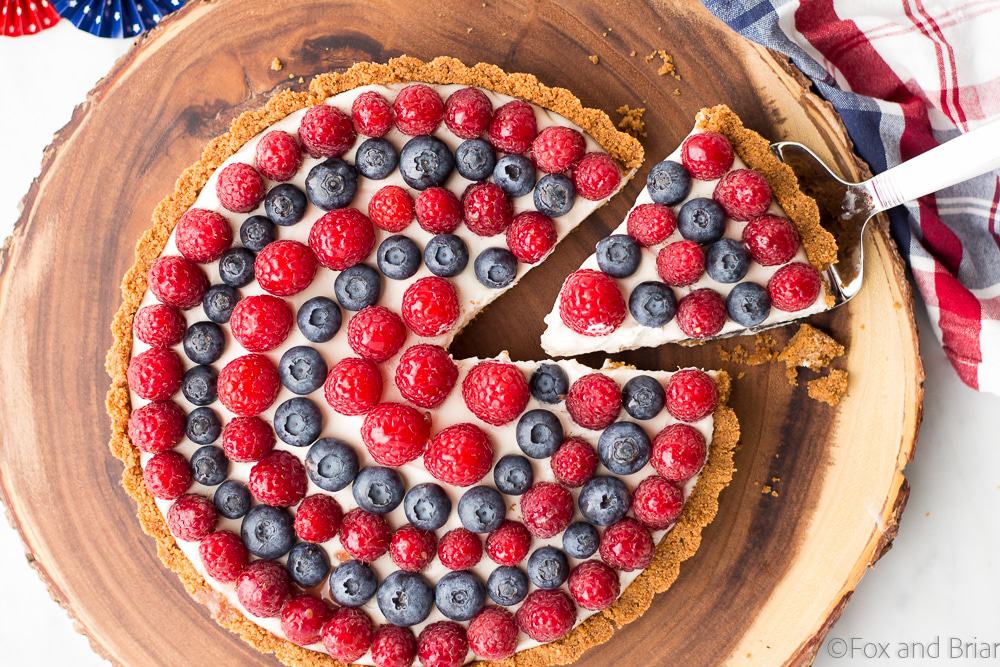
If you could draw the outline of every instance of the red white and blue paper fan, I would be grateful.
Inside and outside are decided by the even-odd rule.
[[[14,37],[34,34],[53,26],[61,19],[49,0],[0,0],[0,35]]]
[[[154,27],[168,14],[183,6],[187,0],[52,0],[59,14],[70,21],[78,28],[99,37],[112,38],[134,37]]]

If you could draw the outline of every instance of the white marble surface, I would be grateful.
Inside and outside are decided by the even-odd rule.
[[[1000,397],[977,394],[965,388],[951,371],[921,311],[919,320],[927,376],[925,416],[916,458],[906,471],[913,491],[894,547],[865,579],[820,652],[817,665],[1000,664],[1000,578],[994,568],[1000,567],[1000,441],[997,432]],[[72,109],[128,45],[122,42],[92,38],[64,22],[41,35],[17,40],[0,37],[0,125],[3,135],[3,154],[0,160],[0,240],[10,233],[20,200],[37,171],[42,151],[54,133],[68,121]],[[82,667],[107,664],[92,652],[85,639],[76,633],[67,615],[53,602],[26,562],[19,538],[5,523],[0,522],[0,642],[4,649],[3,665],[64,664]],[[952,657],[951,639],[999,643],[991,657]],[[940,637],[939,657],[909,658],[900,656],[901,641],[931,644]],[[889,657],[866,659],[883,649]],[[38,663],[39,646],[47,659]],[[854,656],[838,657],[853,647]]]

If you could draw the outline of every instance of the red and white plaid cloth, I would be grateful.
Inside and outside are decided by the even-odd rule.
[[[858,151],[875,172],[881,172],[1000,115],[1000,0],[933,2],[926,0],[743,0],[703,0],[709,9],[741,34],[790,57],[841,114]],[[972,388],[1000,394],[1000,173],[991,173],[890,211],[893,233],[912,270],[914,281],[927,306],[936,335],[961,379]]]

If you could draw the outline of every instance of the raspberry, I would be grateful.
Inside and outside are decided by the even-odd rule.
[[[651,563],[654,551],[653,541],[648,529],[635,519],[625,518],[606,529],[601,538],[599,550],[600,556],[607,564],[619,570],[628,571],[639,569],[645,569]]]
[[[677,307],[677,322],[680,329],[689,337],[699,339],[709,338],[720,332],[726,322],[727,314],[725,304],[721,296],[710,289],[699,289],[682,298]]]
[[[530,488],[520,499],[520,508],[525,525],[534,536],[541,538],[548,538],[560,533],[570,524],[574,511],[574,504],[573,497],[569,491],[560,485],[549,482],[539,482]]]
[[[137,313],[134,319],[133,328],[136,335],[141,341],[152,347],[167,348],[180,343],[186,330],[186,322],[184,316],[177,308],[159,303],[143,306]]]
[[[155,401],[132,411],[128,421],[128,435],[131,442],[143,452],[157,453],[171,449],[184,438],[186,424],[185,415],[182,409],[171,401]]]
[[[141,398],[153,401],[163,401],[168,399],[180,388],[183,372],[182,364],[179,357],[173,350],[160,348],[152,348],[131,358],[127,371],[127,382],[130,389]]]
[[[255,276],[260,285],[265,291],[278,296],[289,296],[302,291],[312,282],[318,267],[317,259],[309,247],[299,242],[291,240],[278,240],[266,245],[256,257],[254,267]]]
[[[486,554],[499,565],[514,566],[521,562],[527,555],[530,548],[532,539],[530,533],[522,523],[506,520],[496,529],[489,534],[486,541]]]
[[[430,434],[430,419],[428,415],[402,403],[383,403],[376,406],[366,414],[361,430],[361,437],[371,456],[380,464],[386,466],[399,466],[414,460],[423,453]]]
[[[302,163],[302,156],[299,144],[295,137],[286,132],[278,130],[272,130],[262,137],[256,148],[256,167],[266,178],[277,181],[286,181],[292,178],[298,170]]]
[[[796,262],[782,267],[772,276],[768,283],[767,288],[773,304],[776,308],[788,312],[793,312],[802,310],[813,304],[819,296],[822,286],[822,282],[819,272],[808,264]]]
[[[408,192],[400,186],[390,185],[378,190],[369,202],[368,209],[368,214],[372,222],[379,228],[392,233],[400,232],[407,227],[414,217],[414,202]]]
[[[587,336],[605,336],[616,330],[626,318],[626,308],[625,301],[614,279],[599,271],[588,269],[581,269],[569,275],[561,288],[559,299],[559,311],[562,322],[574,332]]]
[[[621,181],[621,175],[613,159],[605,153],[588,153],[579,162],[574,169],[573,178],[576,194],[586,199],[593,201],[604,199],[610,196],[618,187]]]
[[[343,515],[342,507],[332,496],[321,494],[306,496],[296,510],[294,522],[294,530],[299,539],[304,541],[318,544],[328,541],[334,537],[339,530]]]
[[[309,234],[308,244],[322,265],[336,271],[341,271],[362,261],[371,253],[375,242],[374,228],[370,220],[361,212],[352,208],[329,211],[313,224]]]
[[[576,619],[576,608],[571,599],[560,589],[552,590],[536,590],[529,594],[515,616],[518,627],[531,638],[542,643],[552,642],[562,638],[572,629]]]
[[[546,173],[555,173],[564,172],[575,164],[583,157],[586,150],[586,143],[582,134],[571,128],[562,126],[551,126],[541,130],[532,142],[531,153],[537,168]]]
[[[738,169],[730,172],[720,179],[713,193],[713,198],[724,210],[729,217],[738,220],[748,220],[766,212],[771,203],[771,192],[769,184],[763,175],[758,172],[747,169]]]
[[[480,560],[483,553],[483,548],[479,537],[470,531],[463,528],[457,528],[445,533],[438,543],[438,557],[442,564],[450,570],[454,571],[472,569]]]
[[[442,335],[448,332],[458,319],[460,307],[456,290],[449,280],[435,276],[429,276],[418,279],[407,288],[402,299],[401,312],[403,320],[412,332],[420,336],[431,337]]]
[[[307,594],[303,594],[292,598],[285,603],[280,612],[280,620],[281,628],[287,638],[297,644],[305,646],[316,643],[320,640],[322,627],[333,613],[326,603],[319,599]]]
[[[239,416],[247,416],[259,414],[272,404],[276,397],[280,388],[280,381],[278,373],[273,363],[266,356],[258,354],[249,354],[237,358],[230,362],[220,371],[217,384],[218,398],[227,409]]]
[[[234,582],[248,562],[248,553],[239,536],[229,531],[218,531],[206,537],[199,545],[199,555],[207,573],[214,579],[221,582]]]
[[[748,249],[753,260],[764,266],[774,266],[786,263],[794,257],[800,244],[800,238],[794,226],[788,218],[774,215],[762,215],[753,219],[744,227],[742,238]]]
[[[153,263],[148,274],[148,286],[159,301],[167,305],[182,309],[187,309],[200,305],[204,293],[208,286],[208,279],[202,269],[189,260],[179,256],[169,255],[157,258]]]
[[[283,299],[270,295],[253,295],[240,300],[234,308],[229,323],[233,337],[249,352],[263,352],[279,347],[293,328],[294,318],[291,306]]]
[[[200,541],[213,532],[217,519],[216,511],[213,502],[202,496],[193,494],[187,494],[179,497],[171,506],[167,514],[167,523],[172,534],[179,539],[187,541]]]
[[[217,260],[231,244],[233,239],[232,229],[228,221],[220,214],[214,211],[196,208],[191,208],[183,214],[177,224],[175,231],[175,243],[179,252],[186,258],[194,262],[205,263]]]
[[[550,252],[557,242],[557,233],[555,225],[551,218],[537,211],[526,211],[515,216],[506,232],[506,240],[509,249],[519,261],[529,264],[536,264]]]
[[[419,407],[427,409],[434,408],[441,404],[450,393],[456,382],[458,374],[457,366],[446,351],[440,346],[425,344],[419,344],[411,347],[404,351],[395,370],[395,384],[402,396]]]
[[[516,651],[518,630],[513,614],[505,609],[494,607],[487,607],[480,612],[469,625],[467,633],[470,647],[475,655],[486,660],[503,660],[513,655]]]
[[[666,284],[677,287],[690,285],[697,281],[705,271],[705,253],[699,244],[689,240],[680,240],[672,243],[660,249],[656,258],[656,266],[658,275]]]
[[[348,663],[354,662],[366,653],[371,643],[374,632],[374,626],[368,615],[360,609],[342,607],[333,612],[330,618],[322,628],[321,640],[328,653],[335,659]]]
[[[627,220],[627,233],[641,245],[647,247],[663,242],[676,230],[676,216],[671,208],[662,204],[648,203],[636,206],[629,214]]]
[[[349,357],[338,362],[330,372],[324,385],[324,396],[328,404],[337,412],[344,415],[358,415],[366,413],[379,402],[383,389],[381,373],[374,363],[366,359]]]
[[[221,204],[230,211],[243,213],[251,211],[258,207],[265,194],[265,185],[262,177],[250,164],[236,162],[228,165],[219,172],[216,183],[216,194]]]
[[[733,149],[728,139],[723,135],[717,132],[704,132],[690,136],[683,142],[681,149],[681,160],[683,165],[694,178],[705,180],[714,180],[719,178],[733,167],[734,159]]]
[[[537,128],[533,108],[529,103],[519,100],[514,100],[503,105],[496,110],[488,128],[488,140],[495,148],[508,153],[523,153],[528,150],[537,133]]]
[[[465,630],[461,625],[452,621],[438,621],[425,627],[419,634],[417,654],[421,664],[427,667],[458,667],[464,663],[468,650],[468,643]]]
[[[165,451],[155,455],[147,462],[143,471],[144,482],[152,495],[157,498],[165,500],[172,500],[178,498],[186,492],[190,486],[192,481],[189,467],[186,457],[175,451]]]
[[[393,123],[392,108],[382,95],[375,91],[366,91],[357,97],[352,104],[351,115],[355,128],[358,133],[372,137],[383,137],[391,128]]]
[[[488,128],[493,115],[492,105],[488,97],[479,89],[470,87],[458,90],[451,94],[445,102],[445,122],[447,126],[455,135],[465,139],[479,138]]]
[[[408,524],[398,529],[392,536],[389,548],[389,554],[392,561],[397,567],[404,571],[417,572],[425,568],[433,559],[437,549],[437,540],[434,532],[422,530]]]
[[[613,423],[621,410],[621,392],[616,382],[608,376],[600,373],[591,373],[576,380],[571,386],[566,397],[566,408],[574,422],[588,429],[597,430],[603,429]]]
[[[402,89],[398,94],[393,104],[393,110],[397,127],[402,133],[412,136],[433,134],[443,119],[445,111],[443,102],[437,92],[432,88],[424,84],[411,84]]]
[[[667,383],[665,401],[668,412],[676,419],[687,422],[694,422],[707,416],[713,412],[718,401],[718,391],[715,383],[711,377],[703,371],[695,369],[685,369],[673,374]]]
[[[471,184],[465,191],[462,197],[463,214],[467,227],[474,233],[480,236],[493,236],[502,232],[510,225],[513,217],[511,204],[505,193],[497,184],[490,182]]]
[[[571,487],[580,487],[595,475],[598,462],[597,454],[589,443],[579,438],[570,438],[564,442],[552,456],[550,462],[555,479],[563,485]]]
[[[298,132],[298,137],[306,151],[313,157],[340,157],[355,143],[356,134],[349,116],[339,109],[329,105],[321,104],[309,109],[303,117]]]
[[[376,362],[383,362],[395,355],[404,343],[407,333],[403,320],[397,314],[382,306],[367,306],[353,316],[347,326],[348,342],[352,350],[361,357]]]
[[[664,529],[673,524],[683,509],[684,503],[684,495],[682,490],[675,484],[657,475],[653,475],[643,480],[634,491],[632,502],[632,509],[636,518],[649,528],[655,530]]]
[[[497,361],[481,361],[469,371],[462,384],[462,392],[466,405],[473,414],[491,425],[500,426],[517,418],[524,410],[530,398],[530,389],[520,369],[512,363]]]
[[[276,441],[274,432],[270,425],[261,418],[254,416],[237,417],[228,422],[223,429],[221,436],[223,451],[230,460],[236,462],[256,462],[272,451]]]
[[[619,577],[616,571],[601,561],[587,561],[577,566],[571,573],[568,580],[568,586],[570,594],[575,602],[583,608],[594,611],[603,610],[612,604],[620,594],[620,586]]]
[[[340,527],[339,536],[340,541],[345,550],[354,558],[363,562],[371,563],[386,553],[389,547],[391,530],[385,518],[379,515],[373,514],[356,507],[344,516]]]
[[[655,438],[652,445],[651,463],[658,474],[669,481],[680,482],[688,480],[700,471],[705,462],[707,454],[705,438],[698,430],[687,424],[671,424],[662,430]]]
[[[425,469],[437,479],[456,486],[465,487],[476,483],[488,473],[492,465],[494,451],[488,436],[477,426],[467,423],[451,425],[441,431],[428,443],[423,460]]]
[[[375,633],[371,648],[372,661],[376,667],[410,667],[416,657],[417,649],[417,642],[411,629],[389,625],[383,625]]]
[[[416,219],[421,228],[433,234],[444,234],[453,232],[461,223],[463,215],[462,205],[455,194],[443,187],[431,187],[418,194],[415,206]]]
[[[306,492],[307,482],[305,468],[296,456],[287,451],[277,450],[266,455],[250,469],[248,486],[255,499],[262,503],[279,507],[290,507],[301,501]]]

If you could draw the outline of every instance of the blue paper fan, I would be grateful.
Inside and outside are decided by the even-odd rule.
[[[59,14],[70,21],[78,28],[99,37],[110,38],[134,37],[154,27],[168,14],[183,6],[187,0],[54,0],[54,5]]]

